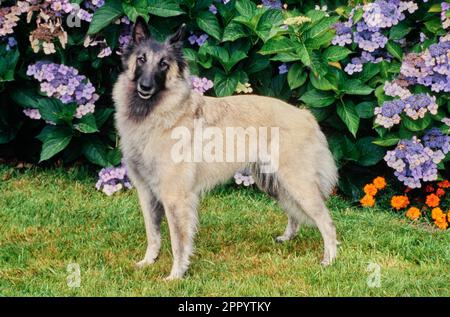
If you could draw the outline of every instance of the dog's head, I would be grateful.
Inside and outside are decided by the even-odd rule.
[[[123,55],[122,59],[125,70],[130,78],[135,84],[135,93],[143,100],[149,100],[155,97],[167,88],[169,84],[178,78],[183,78],[185,70],[187,66],[183,54],[183,42],[185,31],[185,26],[184,24],[172,35],[164,42],[159,42],[151,38],[148,26],[143,17],[138,17],[134,26],[131,45]]]

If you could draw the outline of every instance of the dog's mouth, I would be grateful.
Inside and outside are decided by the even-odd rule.
[[[149,91],[141,89],[140,85],[139,87],[138,85],[137,90],[138,94],[141,99],[147,100],[151,98],[154,94],[154,89],[148,90]]]

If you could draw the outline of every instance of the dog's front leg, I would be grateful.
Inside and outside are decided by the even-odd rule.
[[[160,228],[164,212],[162,206],[153,196],[148,186],[141,182],[135,181],[134,184],[137,189],[145,225],[147,240],[147,247],[144,259],[136,263],[136,267],[141,268],[154,263],[157,258],[158,257],[161,245],[161,237]]]
[[[196,231],[197,217],[197,198],[192,194],[182,195],[184,194],[177,193],[177,195],[165,200],[163,198],[163,203],[170,232],[171,243],[173,258],[173,265],[170,275],[165,279],[170,280],[182,278],[184,274],[187,270],[189,265],[189,258],[193,251],[193,239]]]

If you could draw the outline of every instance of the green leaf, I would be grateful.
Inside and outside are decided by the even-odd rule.
[[[96,126],[99,128],[101,128],[111,115],[114,111],[112,108],[101,108],[95,110],[94,114],[96,121]]]
[[[375,102],[370,102],[366,101],[368,102],[362,102],[357,105],[356,106],[356,110],[360,118],[368,119],[373,117],[374,115],[374,110],[376,106]]]
[[[222,97],[232,95],[236,89],[239,80],[238,75],[237,73],[231,74],[228,76],[222,72],[217,72],[214,79],[214,88],[215,92],[218,97]]]
[[[212,13],[208,11],[202,11],[198,16],[196,20],[198,27],[216,39],[220,41],[222,37],[222,30],[218,20],[216,16]]]
[[[257,54],[253,54],[249,59],[249,63],[245,69],[248,74],[252,74],[261,71],[266,68],[270,65],[270,61],[268,57]]]
[[[15,69],[20,56],[19,51],[18,49],[13,49],[8,51],[2,56],[0,56],[0,82],[11,81],[13,81],[15,77]]]
[[[108,159],[108,153],[107,148],[104,143],[103,143],[97,138],[90,137],[89,139],[85,139],[82,148],[82,152],[84,155],[91,163],[105,167],[111,165]]]
[[[311,66],[312,62],[312,52],[306,47],[304,43],[300,42],[298,47],[296,50],[296,52],[300,58],[303,64],[307,66]]]
[[[414,120],[408,117],[402,118],[401,125],[403,126],[410,131],[417,132],[425,130],[432,122],[432,120],[431,116],[427,115],[425,115],[425,117],[420,119]]]
[[[74,128],[79,131],[83,133],[91,133],[98,132],[95,115],[91,114],[87,114],[80,119],[78,123],[74,124]]]
[[[388,41],[387,45],[387,49],[390,54],[397,59],[401,61],[402,61],[403,55],[403,51],[400,45],[392,41]]]
[[[44,161],[49,159],[67,147],[70,142],[72,138],[72,130],[66,127],[47,125],[41,132],[37,137],[43,143],[41,152],[40,157],[40,162]]]
[[[124,12],[127,16],[132,22],[135,22],[138,16],[140,16],[144,18],[147,23],[148,23],[149,18],[147,6],[147,0],[134,0],[130,3],[124,2],[122,2],[122,7]]]
[[[311,72],[309,76],[310,82],[316,89],[327,91],[332,90],[336,90],[338,89],[336,85],[332,84],[326,77],[321,76],[321,77],[314,75],[315,74]]]
[[[180,15],[185,13],[182,9],[181,10],[177,1],[169,0],[147,0],[148,4],[148,12],[151,14],[162,17],[171,17]]]
[[[337,113],[342,120],[346,125],[351,133],[356,139],[356,134],[359,128],[359,125],[360,119],[356,110],[353,104],[349,102],[346,103],[342,102],[337,106]]]
[[[284,53],[279,53],[272,57],[271,60],[276,61],[283,62],[287,62],[300,61],[301,59],[298,54],[297,54],[293,52],[288,52]]]
[[[76,103],[63,104],[59,99],[53,98],[40,98],[38,104],[38,108],[41,115],[44,120],[50,121],[56,124],[65,123],[71,123],[77,107]]]
[[[342,89],[346,94],[353,95],[368,95],[372,93],[374,89],[366,85],[359,80],[357,79],[351,79],[349,80],[345,81],[344,80]]]
[[[32,89],[16,89],[18,90],[13,90],[10,94],[10,96],[14,102],[22,107],[27,108],[38,108],[39,104],[39,99],[43,98],[36,94],[36,92]]]
[[[436,17],[431,20],[425,22],[424,24],[427,30],[434,34],[442,34],[442,32],[445,32],[442,27],[442,25],[441,21],[439,17]]]
[[[378,63],[377,64],[371,63],[365,63],[363,67],[363,68],[362,72],[356,74],[356,78],[360,80],[364,83],[368,81],[378,74],[380,71],[380,67]]]
[[[288,83],[291,89],[295,89],[303,85],[305,82],[307,78],[307,73],[304,69],[303,66],[297,63],[298,64],[293,64],[289,69],[287,77]]]
[[[245,27],[242,25],[234,21],[231,21],[225,28],[222,40],[225,41],[234,41],[240,38],[247,37],[247,33]]]
[[[412,28],[403,23],[401,23],[391,27],[391,28],[389,32],[389,38],[393,40],[399,40],[405,38],[408,33],[412,30]]]
[[[247,18],[249,18],[253,17],[254,13],[256,10],[256,5],[252,2],[248,0],[238,0],[240,1],[236,1],[235,7],[239,14]]]
[[[389,147],[397,144],[400,140],[399,136],[397,134],[393,134],[393,133],[380,138],[374,139],[372,142],[377,145],[385,147]]]
[[[324,59],[325,58],[329,61],[334,62],[339,61],[345,58],[350,54],[352,53],[352,51],[344,47],[338,46],[331,46],[325,50],[323,54]]]
[[[331,17],[327,17],[322,20],[312,27],[307,33],[307,37],[313,39],[322,35],[329,31],[330,27],[334,24],[339,20],[339,16],[333,16]]]
[[[375,139],[374,137],[365,137],[357,140],[357,146],[361,155],[358,160],[358,164],[364,166],[371,166],[375,165],[382,160],[385,154],[385,149],[373,143]]]
[[[313,89],[308,91],[299,99],[302,101],[307,105],[315,108],[326,107],[334,103],[335,101],[335,97],[333,93]]]
[[[104,5],[100,8],[96,10],[94,14],[88,30],[88,35],[92,35],[97,33],[114,21],[118,18],[124,14],[121,1],[117,0],[109,0],[111,1],[106,1]]]
[[[289,39],[286,37],[282,36],[280,37],[272,38],[265,43],[259,52],[260,54],[265,55],[292,51],[294,46],[293,42]]]
[[[277,34],[277,27],[283,24],[283,16],[280,10],[274,10],[270,9],[263,13],[259,20],[255,30],[258,36],[265,42]]]

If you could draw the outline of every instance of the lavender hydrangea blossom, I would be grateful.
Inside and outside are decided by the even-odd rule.
[[[61,64],[41,62],[37,62],[37,63],[30,65],[27,70],[27,75],[33,77],[40,82],[40,89],[49,97],[53,97],[57,98],[65,104],[74,102],[78,105],[74,116],[79,119],[89,113],[93,113],[95,109],[95,103],[98,99],[99,95],[95,93],[95,88],[89,80],[84,76],[79,74],[77,69]]]
[[[209,37],[207,34],[202,34],[198,36],[194,34],[193,34],[188,37],[188,40],[191,45],[195,45],[202,46],[206,42]]]
[[[288,72],[288,68],[287,64],[284,63],[282,64],[278,67],[279,72],[280,76],[282,74],[284,74]]]
[[[344,71],[351,75],[354,73],[362,71],[362,65],[369,62],[373,63],[377,63],[385,60],[389,61],[391,57],[384,49],[389,39],[383,33],[385,29],[396,25],[405,18],[405,11],[412,13],[418,9],[417,3],[411,1],[389,0],[390,1],[381,0],[377,0],[373,2],[363,5],[358,5],[350,12],[349,19],[345,22],[339,22],[334,25],[336,34],[332,41],[333,45],[344,46],[355,42],[362,51],[361,56],[355,58],[345,67]],[[357,22],[353,20],[357,9],[363,9],[362,19]]]
[[[409,117],[414,120],[424,117],[427,112],[429,112],[434,115],[437,114],[438,105],[436,103],[436,98],[427,94],[417,94],[415,95],[411,95],[402,99],[398,99],[384,102],[381,107],[376,107],[374,113],[376,116],[375,123],[380,125],[386,128],[390,128],[396,124],[400,123],[401,119],[400,114],[405,113]],[[394,94],[394,93],[388,90],[388,94]]]
[[[213,87],[213,82],[207,78],[205,77],[201,78],[197,76],[192,76],[191,78],[193,90],[203,95],[204,93]]]
[[[435,181],[438,177],[437,166],[445,156],[441,150],[434,151],[415,137],[411,140],[401,140],[393,151],[388,151],[384,159],[387,163],[387,165],[395,170],[396,177],[407,186],[411,188],[419,188],[422,186],[421,181]]]
[[[97,190],[102,190],[106,195],[110,196],[124,188],[128,188],[129,189],[133,187],[128,176],[126,167],[123,162],[119,166],[115,167],[110,167],[104,168],[98,173],[99,178],[95,186]]]
[[[236,173],[235,172],[234,178],[235,182],[237,185],[241,185],[241,184],[247,187],[254,184],[255,182],[252,176],[247,170],[243,170]]]
[[[411,84],[420,84],[431,88],[432,91],[437,92],[450,92],[450,40],[443,36],[438,43],[432,45],[424,52],[420,54],[416,53],[409,53],[403,60],[400,72]]]
[[[265,7],[272,9],[281,9],[282,7],[282,2],[279,0],[262,0],[262,5]]]

